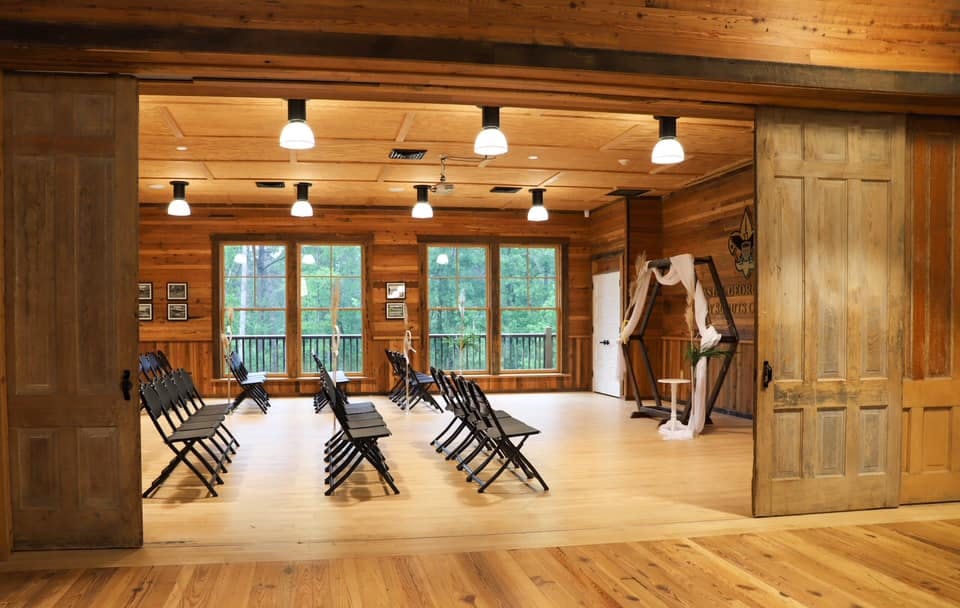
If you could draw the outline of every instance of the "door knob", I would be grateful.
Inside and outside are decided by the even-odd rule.
[[[600,341],[600,344],[605,345],[610,345],[610,341],[605,339]]]

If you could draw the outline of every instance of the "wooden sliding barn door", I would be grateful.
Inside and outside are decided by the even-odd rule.
[[[757,115],[758,367],[758,386],[754,479],[754,514],[773,515],[849,510],[897,505],[899,500],[904,287],[904,118],[892,116],[763,109]],[[771,366],[772,378],[767,383],[762,372],[764,360]]]
[[[142,544],[138,401],[134,390],[128,402],[121,395],[122,372],[129,369],[136,383],[137,324],[136,315],[137,231],[137,85],[132,78],[5,74],[3,99],[6,349],[14,548],[99,547],[130,547]]]

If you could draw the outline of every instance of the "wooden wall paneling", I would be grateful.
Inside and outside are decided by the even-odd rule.
[[[136,163],[137,104],[135,80],[127,77],[84,77],[6,74],[4,81],[5,244],[7,365],[7,393],[9,416],[14,548],[131,547],[142,545],[142,531],[139,404],[135,397],[128,401],[121,397],[120,382],[124,370],[136,370],[136,246],[137,240]]]
[[[909,503],[960,500],[960,340],[960,240],[957,233],[960,202],[960,121],[941,119],[910,119],[908,123],[909,167],[909,208],[908,245],[910,300],[906,328],[903,433],[901,503]]]
[[[207,207],[194,204],[194,213],[187,222],[166,216],[162,206],[144,205],[141,226],[141,280],[160,286],[168,280],[190,280],[191,320],[174,324],[161,321],[141,322],[141,351],[155,345],[166,351],[173,363],[193,370],[199,385],[211,394],[225,395],[226,387],[214,370],[214,296],[213,241],[214,235],[248,236],[253,239],[268,235],[282,235],[291,240],[325,240],[316,235],[328,235],[332,239],[354,240],[373,237],[367,248],[369,269],[366,285],[371,302],[366,311],[370,328],[365,345],[368,358],[365,377],[349,390],[354,393],[387,391],[391,382],[383,351],[388,345],[396,350],[402,348],[402,323],[384,319],[385,282],[406,281],[408,313],[416,336],[420,335],[422,300],[418,236],[453,241],[491,238],[529,240],[530,226],[523,211],[490,211],[440,210],[428,223],[411,219],[407,209],[344,207],[332,208],[317,206],[315,218],[291,222],[287,208],[239,207]],[[561,374],[527,374],[479,379],[490,390],[578,390],[589,385],[589,353],[591,324],[590,279],[591,244],[587,240],[588,219],[580,213],[553,212],[550,221],[538,230],[538,237],[555,242],[566,242],[567,315],[563,354],[565,368]],[[272,395],[304,394],[313,390],[315,382],[307,379],[273,380]],[[419,352],[414,361],[423,366],[423,353]],[[419,338],[414,346],[422,350]]]
[[[662,258],[689,252],[695,256],[712,256],[725,290],[741,340],[725,385],[721,390],[716,407],[751,416],[754,411],[754,355],[756,283],[755,261],[735,257],[730,251],[730,239],[736,234],[742,240],[747,240],[752,251],[755,218],[754,175],[753,167],[749,166],[715,178],[665,197],[663,203]],[[681,288],[666,288],[661,293],[659,303],[665,354],[660,372],[665,377],[676,377],[682,372],[689,377],[689,362],[674,343],[687,336],[688,330],[684,318],[686,296]],[[722,329],[725,323],[712,279],[706,269],[698,269],[698,275],[704,287],[710,306],[710,319]],[[719,372],[719,361],[710,363],[711,379]],[[750,217],[747,233],[741,234],[745,212]]]
[[[7,559],[11,551],[13,542],[12,517],[11,509],[12,503],[10,481],[10,454],[8,449],[0,449],[0,561]],[[0,295],[0,442],[4,447],[9,445],[6,362],[6,298]],[[5,189],[3,183],[5,154],[1,153],[4,149],[4,129],[0,127],[0,234],[5,234]],[[0,294],[6,294],[5,248],[0,248]],[[0,69],[0,117],[4,116],[5,89],[4,82],[5,74]]]
[[[662,237],[663,209],[660,198],[645,197],[627,199],[627,242],[624,286],[626,286],[624,311],[635,286],[637,256],[645,255],[648,260],[656,259],[662,257],[663,242]],[[653,310],[645,339],[654,369],[659,369],[660,350],[657,343],[662,332],[661,323],[661,310]],[[630,353],[639,386],[642,393],[641,397],[651,396],[653,392],[641,359],[639,343],[633,340],[630,346]],[[625,399],[636,400],[631,382],[625,382]]]
[[[528,47],[569,48],[716,58],[731,64],[741,61],[802,65],[952,73],[957,67],[955,13],[947,3],[933,3],[904,10],[892,0],[871,4],[868,12],[838,0],[811,5],[760,0],[746,6],[733,0],[715,3],[669,2],[627,11],[615,1],[572,5],[563,2],[515,3],[508,7],[459,1],[440,10],[428,0],[401,7],[386,1],[346,7],[332,0],[277,11],[270,7],[240,7],[223,0],[194,3],[178,0],[162,12],[136,9],[136,4],[121,6],[60,7],[53,2],[35,2],[5,21],[2,32],[7,44],[34,42],[25,48],[35,54],[68,45],[83,49],[142,52],[123,58],[143,62],[170,60],[173,50],[187,54],[178,60],[186,64],[193,54],[264,55],[274,64],[284,65],[285,56],[382,57],[388,48],[394,58],[434,59],[441,57],[508,62]],[[396,32],[415,32],[422,39],[436,39],[446,44],[446,53],[401,44],[383,45],[382,37],[400,38]],[[498,45],[499,52],[480,55],[477,44]],[[309,36],[322,30],[330,40],[315,40]],[[837,74],[827,74],[828,83],[842,78]],[[65,29],[70,35],[54,36]],[[577,56],[565,58],[571,64]]]
[[[900,499],[903,347],[902,322],[905,306],[904,259],[904,221],[905,132],[903,116],[834,113],[763,109],[757,115],[757,185],[759,245],[757,359],[773,362],[773,380],[767,388],[759,380],[755,430],[754,513],[760,515],[837,511],[898,505]]]

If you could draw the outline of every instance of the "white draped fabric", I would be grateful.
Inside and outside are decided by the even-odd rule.
[[[631,297],[622,328],[620,339],[623,344],[627,345],[642,317],[646,306],[651,277],[655,277],[660,284],[666,285],[682,284],[687,293],[686,321],[692,337],[697,333],[700,337],[699,351],[703,352],[714,347],[720,342],[721,334],[711,325],[707,325],[708,303],[696,275],[694,258],[690,253],[670,257],[670,268],[664,272],[655,268],[651,269],[644,259],[640,259],[634,292]],[[684,432],[679,435],[691,438],[702,431],[705,422],[706,400],[707,357],[700,357],[694,370],[693,379],[693,405],[690,418]]]

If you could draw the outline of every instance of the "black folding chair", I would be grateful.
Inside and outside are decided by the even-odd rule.
[[[377,440],[390,436],[390,432],[377,411],[359,414],[349,414],[333,380],[324,370],[321,374],[321,383],[327,395],[328,400],[340,426],[338,432],[327,442],[325,458],[329,475],[324,479],[328,487],[325,494],[329,496],[348,479],[364,460],[374,467],[382,480],[388,484],[395,494],[400,494]]]
[[[241,392],[234,400],[233,405],[235,409],[246,399],[251,399],[255,403],[265,415],[270,407],[269,396],[264,385],[266,378],[262,373],[249,373],[240,357],[236,352],[232,352],[227,356],[228,367],[241,388]]]
[[[174,453],[173,457],[143,494],[144,498],[151,498],[181,462],[186,465],[214,497],[218,495],[214,486],[224,483],[220,473],[227,471],[224,462],[229,460],[228,450],[216,442],[215,436],[222,423],[222,418],[214,417],[187,418],[181,421],[177,415],[170,416],[177,409],[176,400],[170,393],[169,388],[160,384],[160,380],[140,386],[141,405],[146,411],[164,443]],[[197,466],[187,457],[192,456],[207,472],[207,476],[203,474]],[[210,457],[209,462],[197,448],[203,449]]]
[[[475,481],[481,484],[478,491],[482,493],[511,465],[523,472],[527,479],[536,478],[545,491],[549,489],[545,481],[532,463],[523,454],[521,450],[529,437],[541,433],[538,429],[530,426],[517,419],[494,410],[477,383],[459,377],[457,381],[467,413],[467,418],[475,422],[474,431],[478,439],[478,446],[472,453],[458,464],[458,469],[468,470],[467,481]],[[478,475],[497,457],[501,459],[501,467],[484,482]],[[487,457],[478,467],[470,469],[469,464],[483,449],[487,449]]]
[[[314,396],[313,400],[315,413],[318,413],[329,404],[325,391],[321,389]],[[344,402],[348,402],[346,391],[341,387],[351,381],[346,375],[341,372],[339,377],[335,377],[336,386],[336,390],[340,393],[343,398]],[[327,371],[325,366],[316,353],[311,353],[312,357],[319,372],[323,373]],[[335,371],[334,376],[337,376]]]

